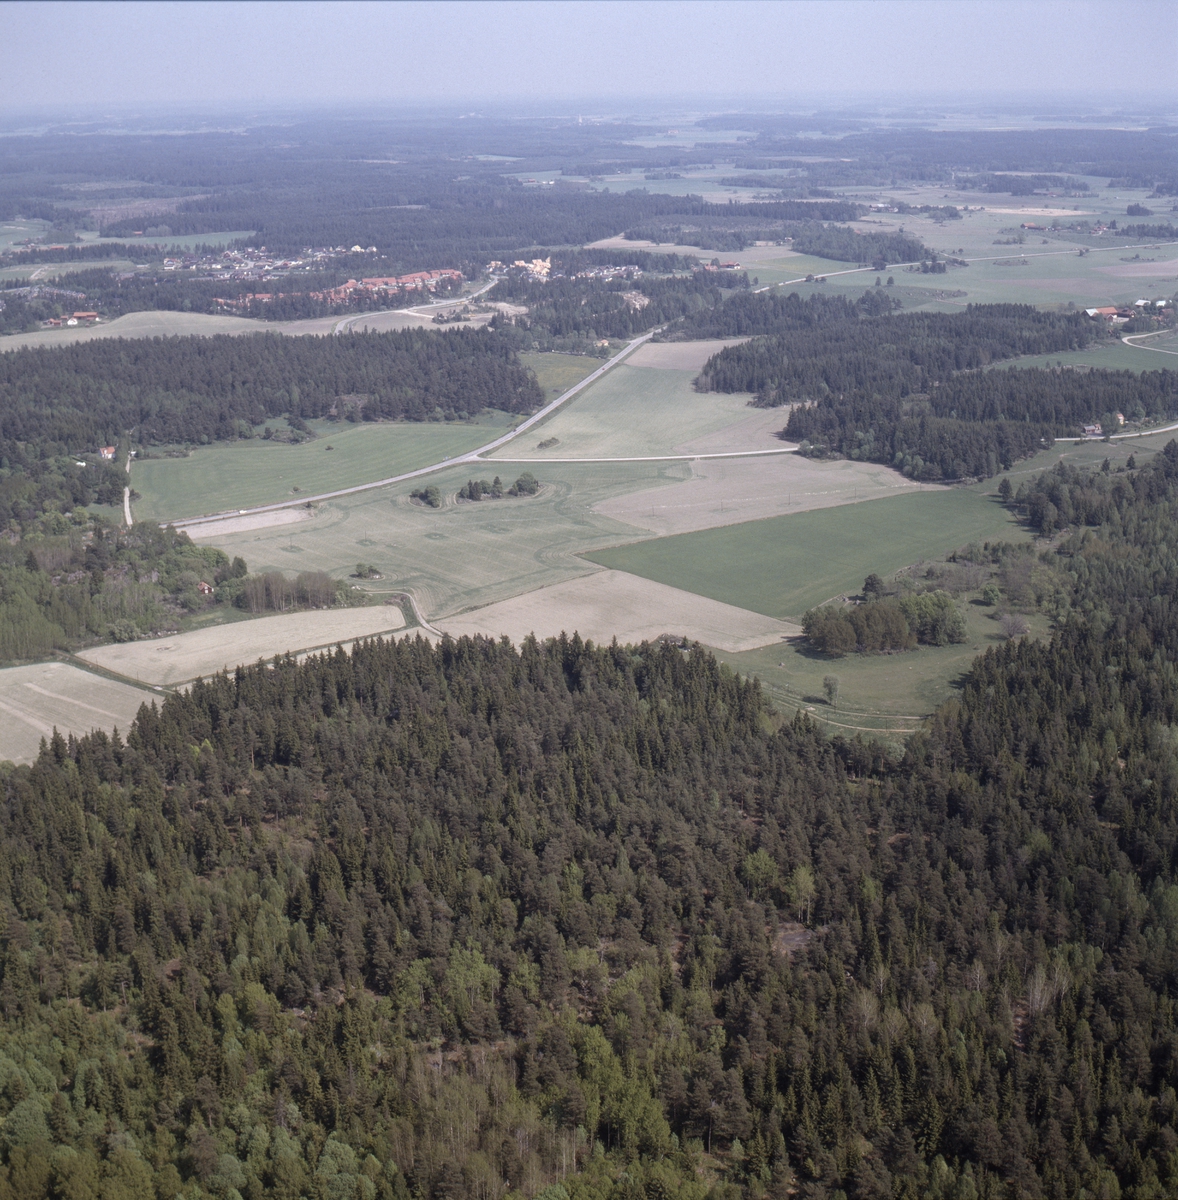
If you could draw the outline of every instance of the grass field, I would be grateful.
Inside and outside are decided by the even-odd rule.
[[[104,268],[112,270],[131,270],[134,265],[130,260],[112,259],[51,264],[36,263],[0,268],[0,283],[33,281],[50,282],[68,273],[98,268]]]
[[[37,755],[41,739],[50,737],[55,727],[65,736],[72,733],[80,736],[96,728],[127,730],[143,702],[151,702],[152,695],[143,689],[109,679],[66,663],[47,662],[34,665],[0,669],[0,760],[31,762]]]
[[[386,605],[277,615],[219,625],[167,637],[117,645],[100,646],[81,651],[78,657],[103,669],[155,685],[170,686],[277,655],[331,645],[402,629],[405,623],[400,607]]]
[[[134,503],[133,514],[137,520],[164,521],[275,502],[364,483],[399,474],[477,447],[509,429],[516,418],[498,412],[467,422],[409,422],[361,424],[314,422],[312,426],[320,436],[299,446],[256,439],[196,449],[188,458],[138,460],[132,467],[132,484],[143,498]]]
[[[553,353],[525,353],[520,355],[521,361],[535,373],[537,380],[547,399],[553,399],[575,385],[602,365],[602,360],[590,356]]]
[[[982,607],[968,599],[958,603],[967,623],[967,640],[963,644],[940,647],[920,647],[916,651],[895,655],[851,655],[835,661],[813,652],[800,640],[735,654],[720,652],[718,657],[740,673],[759,677],[771,697],[787,713],[800,707],[838,732],[851,733],[862,731],[900,735],[912,731],[920,720],[953,694],[955,685],[979,653],[1005,640],[994,617],[996,609]],[[838,706],[832,709],[823,698],[823,678],[832,673],[841,681]],[[1028,618],[1031,636],[1046,636],[1049,631],[1046,617],[1036,613]]]
[[[616,457],[671,454],[680,443],[711,433],[750,415],[747,395],[698,394],[691,388],[695,372],[631,366],[623,362],[518,441],[497,451],[495,456],[508,461],[513,455],[531,458],[565,458]],[[539,442],[556,437],[558,444],[544,450],[537,449]]]
[[[773,518],[586,553],[589,560],[781,619],[797,618],[809,608],[841,593],[857,592],[870,571],[886,575],[907,564],[944,553],[970,541],[1024,536],[1003,508],[984,495],[964,489],[945,489]]]

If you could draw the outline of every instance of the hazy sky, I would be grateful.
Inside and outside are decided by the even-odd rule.
[[[339,3],[10,3],[0,22],[0,104],[8,111],[53,103],[85,115],[81,105],[177,104],[221,107],[238,103],[505,101],[513,99],[698,97],[701,107],[718,96],[843,97],[891,93],[933,97],[947,93],[1012,91],[1125,97],[1175,95],[1178,78],[1178,2],[1155,0],[1111,6],[1106,0],[666,0],[619,0]]]

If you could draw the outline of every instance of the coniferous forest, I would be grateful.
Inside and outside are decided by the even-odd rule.
[[[1178,747],[1172,732],[1178,709],[1178,442],[1148,464],[1127,474],[1053,472],[1010,501],[1032,511],[1041,492],[1072,505],[1069,535],[1041,546],[1068,594],[1051,642],[1011,641],[977,659],[961,690],[895,758],[877,744],[828,738],[802,716],[783,724],[754,680],[739,680],[704,651],[664,645],[405,640],[236,670],[148,708],[124,735],[51,740],[34,765],[8,771],[0,817],[1,1195],[459,1197],[865,1197],[1163,1196],[1177,1189]]]
[[[800,443],[802,453],[817,457],[836,455],[888,464],[920,480],[986,478],[1035,453],[1056,437],[1080,436],[1086,423],[1117,427],[1121,418],[1151,420],[1178,414],[1178,375],[1168,370],[1141,372],[1031,368],[985,369],[1006,359],[1083,348],[1099,337],[1093,322],[1082,313],[1050,313],[1015,304],[970,305],[960,314],[898,313],[883,288],[868,290],[859,298],[737,293],[715,307],[689,316],[665,335],[674,338],[751,336],[750,341],[723,349],[707,361],[695,385],[700,391],[755,392],[758,406],[793,405],[783,435]]]

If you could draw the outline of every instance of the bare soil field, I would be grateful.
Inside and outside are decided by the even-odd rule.
[[[178,523],[177,528],[183,528],[193,540],[218,538],[230,534],[293,524],[309,519],[314,515],[313,511],[305,508],[285,508],[276,511],[202,521],[189,525]]]
[[[696,341],[692,342],[645,343],[627,359],[629,366],[699,372],[710,357],[728,346],[737,345],[749,340],[748,338],[733,338]]]
[[[54,727],[65,737],[72,733],[81,736],[95,729],[127,729],[143,703],[152,701],[151,694],[144,689],[107,679],[67,663],[49,662],[0,670],[0,758],[20,763],[31,762],[37,755],[41,739],[51,737]]]
[[[113,672],[158,685],[171,686],[226,669],[282,654],[353,641],[404,628],[405,623],[400,607],[388,605],[362,608],[325,610],[263,617],[140,642],[96,647],[81,652],[78,657]]]
[[[778,643],[801,631],[794,625],[619,571],[605,570],[550,586],[435,623],[452,636],[482,634],[492,637],[506,635],[517,644],[532,632],[540,639],[575,632],[598,643],[651,641],[663,634],[683,636],[732,653]]]
[[[705,460],[690,463],[692,478],[672,486],[664,485],[609,498],[595,505],[592,511],[663,536],[741,523],[746,521],[925,490],[934,490],[932,485],[918,485],[884,466],[847,460],[823,463],[790,454],[762,458]],[[708,437],[719,439],[731,436],[730,430],[722,430]],[[776,413],[778,426],[783,418]]]

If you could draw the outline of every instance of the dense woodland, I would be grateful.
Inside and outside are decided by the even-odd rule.
[[[1045,440],[1081,434],[1084,424],[1118,425],[1117,413],[1141,421],[1178,413],[1178,376],[1169,371],[1131,372],[1029,368],[985,370],[991,364],[1023,355],[1050,353],[1084,347],[1100,336],[1096,325],[1082,314],[1043,312],[1021,305],[970,305],[960,314],[896,313],[884,289],[869,289],[855,303],[845,298],[772,293],[733,295],[718,308],[687,319],[665,337],[753,336],[749,342],[722,350],[707,362],[695,385],[702,390],[756,393],[759,406],[793,404],[783,435],[802,444],[802,452],[819,457],[835,454],[893,465],[911,477],[928,480],[987,477],[1040,450]]]
[[[473,415],[489,407],[523,413],[541,405],[542,392],[510,346],[488,331],[460,330],[440,336],[426,329],[332,337],[228,336],[151,339],[104,339],[53,349],[23,349],[0,356],[0,452],[14,463],[114,442],[132,430],[137,443],[204,442],[252,435],[253,427],[287,412],[302,419],[328,415],[333,408],[355,419],[403,418],[417,420]]]
[[[3,1195],[110,1195],[429,1197],[532,1195],[559,1180],[572,1200],[803,1195],[984,1197],[1171,1194],[1178,1185],[1178,1102],[1175,1098],[1176,900],[1178,653],[1178,443],[1131,475],[1069,477],[1068,486],[1106,495],[1103,526],[1075,529],[1049,555],[1071,602],[1051,643],[1012,641],[977,660],[962,689],[896,759],[867,744],[830,741],[802,717],[781,725],[754,681],[739,681],[699,650],[471,641],[381,643],[222,676],[144,711],[124,738],[53,739],[36,764],[7,774],[0,841]]]
[[[685,316],[689,318],[714,310],[721,304],[725,290],[748,289],[748,275],[734,271],[696,272],[687,276],[640,275],[634,278],[609,279],[561,277],[542,282],[508,279],[498,282],[488,299],[526,306],[527,314],[514,317],[497,316],[491,321],[494,328],[511,325],[529,332],[538,349],[557,348],[599,338],[629,339],[653,327]]]

